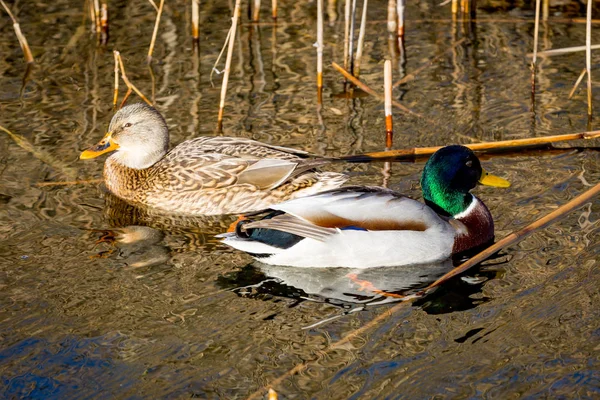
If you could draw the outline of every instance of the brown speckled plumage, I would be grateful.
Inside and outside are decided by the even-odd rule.
[[[315,158],[304,152],[266,144],[243,138],[219,137],[202,137],[183,142],[168,152],[160,154],[160,148],[167,142],[162,135],[168,135],[163,119],[154,108],[139,104],[121,109],[113,118],[106,141],[112,141],[119,146],[118,150],[105,161],[104,180],[108,189],[117,196],[129,202],[143,204],[170,212],[201,215],[227,214],[247,212],[265,208],[279,202],[341,186],[347,179],[345,175],[338,173],[316,171],[316,167],[325,164],[326,160]],[[144,168],[136,168],[138,162]],[[156,150],[152,145],[156,141]]]

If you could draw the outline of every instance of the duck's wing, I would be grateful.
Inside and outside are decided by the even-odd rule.
[[[206,152],[202,146],[193,146],[186,142],[184,147],[178,146],[166,155],[154,168],[156,174],[165,179],[162,186],[181,191],[191,191],[207,189],[215,189],[244,184],[252,185],[259,190],[271,190],[301,174],[323,164],[323,161],[307,159],[259,158],[242,157],[219,153]]]
[[[436,224],[443,223],[442,219],[430,208],[424,204],[401,194],[384,188],[357,186],[349,186],[289,201],[273,206],[273,209],[282,211],[321,227],[342,228],[352,228],[376,231],[377,230],[404,230],[423,231]]]
[[[307,158],[316,157],[308,152],[296,149],[272,145],[245,138],[225,137],[218,136],[216,137],[202,137],[190,140],[183,143],[176,147],[184,146],[180,149],[188,148],[192,148],[197,152],[222,154],[234,157],[257,159],[270,158],[292,160],[299,160]]]
[[[350,186],[288,201],[274,206],[270,209],[281,213],[275,216],[271,214],[266,217],[258,215],[248,217],[253,221],[244,225],[245,229],[259,228],[272,229],[322,241],[328,236],[335,234],[342,230],[387,231],[424,231],[428,229],[445,223],[436,213],[424,204],[395,192],[381,188]]]

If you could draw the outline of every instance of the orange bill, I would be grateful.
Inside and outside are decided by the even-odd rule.
[[[103,154],[110,152],[119,148],[119,145],[112,140],[111,136],[113,132],[108,132],[102,139],[99,143],[95,145],[81,153],[80,159],[88,159],[95,158]]]

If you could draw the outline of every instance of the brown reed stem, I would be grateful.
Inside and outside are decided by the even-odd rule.
[[[358,79],[351,75],[351,74],[336,63],[332,61],[332,66],[345,77],[345,78],[365,92],[379,99],[380,101],[384,101],[384,96],[378,93],[362,82]],[[405,112],[417,116],[421,117],[423,116],[409,109],[395,100],[392,100],[392,105]]]
[[[164,4],[164,0],[160,0],[159,6],[158,7],[156,20],[150,45],[148,52],[147,59],[147,63],[149,64],[150,63],[152,59],[152,55],[157,35],[161,17],[163,9]]]
[[[121,76],[128,89],[121,103],[119,108],[122,108],[130,94],[132,90],[144,101],[150,106],[154,105],[131,83],[126,75],[124,65],[121,57],[120,52],[115,50],[114,52],[115,56],[118,60],[119,65],[121,72]]]
[[[199,40],[199,12],[200,0],[192,0],[192,37],[194,42],[197,43]]]
[[[587,71],[586,67],[585,69],[584,67],[577,80],[574,85],[574,86],[569,94],[568,99],[571,99],[573,96],[576,90],[581,82]]]
[[[277,18],[278,9],[277,4],[277,0],[272,0],[272,16],[273,20],[276,20]]]
[[[587,88],[588,110],[588,118],[591,119],[592,115],[592,87],[591,64],[591,24],[592,4],[592,0],[588,0],[587,7],[586,39],[586,58],[587,82]]]
[[[456,15],[458,12],[458,0],[452,0],[451,7],[451,11],[453,15]]]
[[[231,64],[234,48],[235,39],[238,20],[240,11],[240,0],[236,0],[233,13],[232,22],[232,26],[230,32],[229,43],[224,72],[221,91],[220,101],[218,115],[218,123],[217,130],[220,131],[222,130],[222,126],[223,114],[225,104],[225,100],[227,91],[227,86],[229,78]]]
[[[354,36],[355,26],[356,4],[357,0],[352,0],[352,6],[350,16],[350,21],[349,44],[349,56],[348,54],[350,66],[349,72],[353,73],[354,69]]]
[[[542,11],[542,17],[543,21],[547,21],[549,17],[549,0],[543,0]]]
[[[387,29],[391,36],[392,35],[397,35],[397,19],[396,15],[397,11],[396,0],[388,0],[388,4],[387,11],[388,11],[387,18]]]
[[[360,74],[360,66],[363,52],[364,40],[366,28],[366,24],[368,4],[368,0],[364,0],[363,3],[361,22],[358,41],[356,54],[354,66],[354,75],[357,79]]]
[[[88,5],[90,13],[91,25],[91,31],[94,32],[96,31],[96,16],[93,3],[93,0],[86,0],[86,4]]]
[[[18,41],[23,52],[26,63],[33,63],[34,59],[27,41],[21,30],[20,25],[15,17],[7,6],[3,0],[0,0],[0,2],[7,13],[11,19],[13,23],[13,28],[17,37]]]
[[[386,60],[384,64],[384,105],[385,115],[386,137],[386,149],[391,149],[393,142],[393,129],[392,106],[392,66],[390,60]]]
[[[148,0],[154,8],[157,13],[159,10],[159,8],[153,0]]]
[[[101,23],[100,18],[101,14],[100,9],[99,0],[93,0],[94,11],[95,19],[95,30],[98,35],[101,31]]]
[[[345,0],[345,12],[344,17],[345,15],[344,26],[344,68],[349,70],[349,44],[350,22],[350,15],[351,5],[350,0]]]
[[[101,8],[100,24],[101,30],[101,36],[100,41],[102,45],[106,45],[108,41],[109,34],[108,15],[108,7],[107,3],[102,3]]]
[[[538,56],[547,56],[560,55],[574,52],[585,51],[587,50],[587,46],[573,46],[573,47],[553,49],[540,52],[536,52]],[[600,45],[591,45],[589,49],[594,50],[600,49]],[[528,53],[527,56],[532,57],[534,53]]]
[[[114,83],[113,104],[113,110],[116,110],[117,100],[118,102],[119,82],[119,52],[117,51],[113,51],[114,59]]]
[[[540,7],[540,0],[536,0],[535,24],[534,29],[534,41],[533,58],[531,66],[531,73],[532,71],[531,80],[531,92],[532,100],[536,99],[535,98],[535,79],[537,64],[537,57],[538,43],[539,29]]]
[[[317,96],[318,104],[322,104],[323,72],[323,0],[317,0]]]
[[[567,141],[583,139],[587,140],[600,138],[600,130],[577,133],[531,138],[469,144],[463,144],[475,152],[495,151],[532,146],[540,146],[563,141]],[[382,160],[390,159],[391,160],[397,160],[400,158],[409,158],[417,156],[424,156],[433,154],[444,146],[438,146],[434,147],[425,147],[395,150],[380,152],[370,152],[363,155]],[[348,156],[346,157],[340,157],[340,159],[350,158],[354,156]]]
[[[397,0],[397,34],[400,38],[404,37],[405,30],[404,26],[405,20],[405,0]]]

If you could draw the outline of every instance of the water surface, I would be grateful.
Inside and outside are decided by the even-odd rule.
[[[409,271],[372,272],[366,277],[351,271],[324,271],[323,275],[261,267],[246,256],[223,246],[213,237],[232,222],[227,218],[178,218],[135,209],[109,196],[100,184],[39,185],[48,182],[86,180],[101,177],[102,160],[79,161],[78,154],[102,136],[112,115],[113,49],[121,51],[129,78],[154,102],[169,124],[172,144],[201,135],[215,135],[221,76],[208,78],[227,33],[230,10],[226,2],[202,2],[200,51],[193,55],[187,2],[166,2],[151,69],[144,64],[155,17],[150,5],[142,0],[110,2],[110,39],[107,46],[98,46],[80,2],[61,0],[49,4],[19,5],[18,17],[37,61],[26,78],[21,52],[5,14],[0,29],[0,123],[33,145],[33,153],[0,133],[0,397],[63,398],[244,398],[304,361],[313,361],[306,370],[275,387],[282,398],[418,398],[599,397],[600,301],[597,261],[600,250],[598,214],[600,203],[595,199],[560,222],[505,250],[499,257],[443,286],[433,295],[399,311],[334,351],[323,352],[328,346],[391,308],[390,299],[360,282],[393,292],[411,293],[448,266],[434,266],[407,276]],[[395,97],[424,118],[394,112],[395,148],[531,137],[587,130],[585,91],[580,90],[571,101],[566,97],[584,65],[583,52],[540,59],[535,108],[531,107],[529,57],[533,44],[533,25],[529,10],[479,10],[476,23],[452,23],[449,9],[431,1],[408,5],[405,63],[391,53],[385,23],[387,1],[371,1],[361,77],[376,90],[381,90],[384,59],[394,59],[394,80],[430,62],[414,79],[394,90]],[[245,137],[331,156],[383,150],[384,144],[383,105],[372,97],[342,98],[343,79],[328,64],[343,61],[343,4],[329,4],[325,32],[325,84],[322,109],[317,107],[315,89],[316,52],[314,48],[315,2],[281,2],[278,24],[271,23],[265,3],[263,24],[251,25],[244,14],[237,36],[223,129],[225,135]],[[484,159],[485,168],[512,181],[511,189],[477,188],[475,193],[486,201],[496,221],[499,238],[555,209],[600,180],[599,152],[579,147],[572,151],[518,154]],[[562,18],[540,28],[540,49],[582,45],[585,41],[585,25],[564,18],[581,15],[576,5],[550,9]],[[419,199],[418,181],[423,162],[394,164],[388,186]],[[382,185],[381,165],[338,165],[330,168],[350,174],[352,184]],[[593,32],[592,42],[600,42],[600,34]],[[600,59],[593,53],[593,69]],[[598,146],[593,141],[576,146]]]

